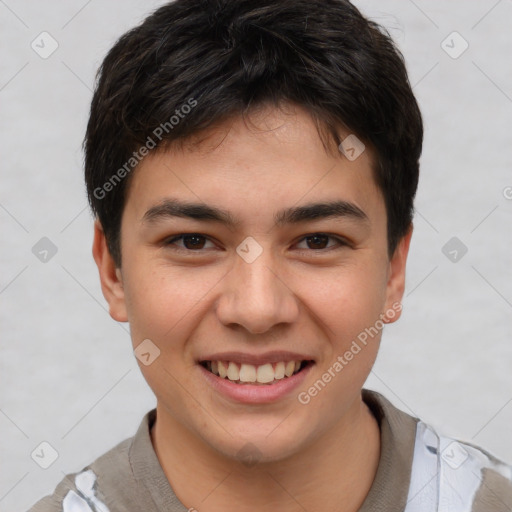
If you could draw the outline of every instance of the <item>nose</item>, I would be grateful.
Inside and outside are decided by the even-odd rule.
[[[292,323],[297,320],[299,312],[298,301],[291,288],[291,283],[286,283],[286,276],[279,272],[272,257],[270,249],[265,249],[255,261],[249,263],[237,255],[232,269],[226,276],[222,283],[221,295],[217,304],[217,316],[224,325],[232,327],[236,325],[242,326],[249,332],[255,334],[262,334],[272,329],[276,325],[284,323]]]

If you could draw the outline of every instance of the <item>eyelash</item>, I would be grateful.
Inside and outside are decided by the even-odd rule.
[[[329,247],[321,249],[300,249],[301,252],[324,252],[345,247],[351,245],[346,240],[338,236],[331,235],[327,233],[318,232],[316,233],[312,233],[304,236],[296,243],[299,243],[309,238],[316,236],[323,236],[336,241],[338,245],[333,247]],[[211,242],[210,238],[199,233],[185,233],[178,235],[164,241],[164,247],[170,247],[174,250],[182,252],[195,253],[200,253],[207,249],[200,249],[194,250],[176,246],[175,241],[182,240],[186,237],[190,237],[195,236],[203,238]]]

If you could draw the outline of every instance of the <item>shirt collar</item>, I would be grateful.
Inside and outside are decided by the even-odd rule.
[[[418,419],[411,416],[393,406],[387,399],[377,392],[363,389],[362,394],[363,399],[377,420],[381,435],[381,452],[375,479],[359,512],[394,512],[405,509],[410,481],[415,438]],[[154,511],[167,510],[175,512],[187,512],[187,508],[181,503],[173,491],[160,464],[152,444],[150,432],[156,418],[156,408],[145,415],[132,442],[129,452],[130,465],[137,481],[154,505]],[[154,512],[148,508],[148,512]]]

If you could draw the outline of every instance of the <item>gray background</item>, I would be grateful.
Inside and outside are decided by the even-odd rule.
[[[1,442],[0,511],[23,512],[41,496],[50,493],[67,472],[77,471],[125,437],[134,433],[144,413],[155,405],[154,397],[142,377],[131,350],[128,327],[109,318],[91,253],[92,225],[82,181],[82,142],[96,69],[113,42],[163,1],[0,1],[1,60],[0,65],[0,134],[2,183],[0,201],[2,240],[0,287],[2,338],[0,416]],[[406,57],[410,78],[424,115],[426,132],[402,320],[386,328],[379,358],[366,386],[381,391],[402,409],[427,421],[445,433],[480,445],[512,462],[512,253],[510,241],[512,209],[512,64],[512,0],[461,1],[363,0],[355,2],[363,11],[388,28]],[[42,469],[30,456],[43,440],[49,442],[60,455],[48,469]],[[456,30],[470,46],[458,59],[448,56],[441,43]],[[44,60],[30,46],[46,30],[60,45],[53,54]],[[50,238],[58,252],[41,262],[31,250],[42,237]],[[451,237],[458,237],[458,261],[452,262],[441,250]],[[463,42],[451,35],[443,46],[453,53],[461,51]],[[461,257],[460,242],[469,250]]]

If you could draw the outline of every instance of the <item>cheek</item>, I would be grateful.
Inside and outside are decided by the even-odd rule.
[[[300,275],[302,295],[311,306],[329,325],[335,333],[343,333],[343,337],[353,335],[360,329],[368,326],[369,321],[372,325],[383,311],[386,298],[386,275],[383,269],[375,265],[353,264],[353,265],[331,269],[323,274],[319,273],[318,269],[312,270],[310,274],[306,272]]]
[[[127,269],[130,277],[125,286],[125,294],[132,338],[135,345],[145,338],[153,339],[160,344],[166,343],[166,349],[172,350],[175,344],[168,345],[170,340],[178,340],[187,335],[187,329],[203,303],[208,297],[208,293],[213,291],[222,276],[221,272],[217,270],[204,271],[199,268],[184,268],[153,262],[148,262],[144,264],[133,265]]]
[[[197,315],[202,304],[201,300],[206,294],[210,281],[188,270],[148,262],[130,268],[130,280],[126,283],[125,290],[133,349],[137,352],[137,346],[143,347],[146,340],[150,340],[157,348],[149,348],[159,355],[147,366],[141,358],[139,366],[144,378],[159,400],[173,408],[174,413],[178,415],[180,410],[185,410],[187,397],[181,392],[179,382],[186,378],[190,363],[187,341],[197,326]]]
[[[313,279],[306,279],[305,288],[311,309],[317,317],[316,321],[329,343],[324,345],[323,356],[319,364],[319,374],[322,375],[327,372],[326,379],[332,379],[333,384],[319,402],[319,406],[325,400],[333,399],[331,394],[355,392],[364,384],[377,356],[383,325],[380,315],[384,312],[386,274],[378,265],[355,265],[335,271],[331,271],[322,279],[316,281],[316,287]]]

